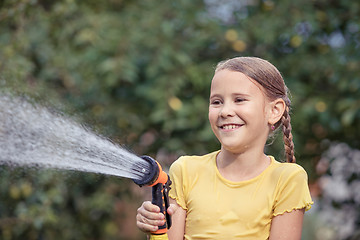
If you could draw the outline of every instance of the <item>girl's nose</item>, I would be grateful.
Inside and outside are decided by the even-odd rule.
[[[232,104],[228,104],[224,103],[220,111],[220,116],[225,118],[226,117],[231,117],[235,115],[235,112],[232,106],[230,105]]]

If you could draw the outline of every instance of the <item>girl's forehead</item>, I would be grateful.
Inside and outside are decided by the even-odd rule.
[[[220,70],[215,72],[214,76],[211,83],[211,91],[225,90],[226,89],[230,91],[237,91],[241,90],[245,91],[247,90],[252,92],[257,91],[255,92],[261,91],[259,92],[264,93],[265,90],[263,88],[257,81],[253,79],[241,72],[233,71],[225,69],[224,70]]]

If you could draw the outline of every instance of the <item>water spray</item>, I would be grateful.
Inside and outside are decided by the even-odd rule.
[[[167,212],[169,205],[169,198],[168,193],[170,189],[171,182],[169,177],[162,169],[161,165],[149,156],[138,157],[107,139],[92,132],[83,126],[62,115],[43,107],[31,103],[26,99],[12,96],[0,93],[0,164],[15,166],[24,166],[59,169],[89,172],[128,178],[133,180],[139,186],[148,186],[152,187],[152,203],[158,206],[166,217],[166,223],[159,227],[158,231],[151,233],[160,236],[166,236],[167,229],[171,227],[171,219]]]

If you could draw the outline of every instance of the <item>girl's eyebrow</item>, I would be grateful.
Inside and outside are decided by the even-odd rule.
[[[235,97],[238,96],[246,97],[250,97],[250,96],[249,94],[241,93],[232,93],[231,95]],[[221,99],[222,95],[220,94],[214,94],[210,95],[210,98],[213,98],[220,97]]]
[[[221,98],[222,97],[221,94],[214,94],[210,95],[210,98]]]
[[[252,96],[251,95],[243,93],[234,93],[231,95],[236,96],[248,97]]]

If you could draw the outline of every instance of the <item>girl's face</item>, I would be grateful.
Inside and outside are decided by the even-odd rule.
[[[222,145],[222,149],[227,150],[233,153],[241,153],[250,148],[259,148],[263,149],[267,139],[269,131],[269,120],[270,103],[265,96],[261,86],[254,80],[239,72],[232,71],[224,69],[216,72],[212,80],[210,96],[209,115],[209,119],[212,130]]]

